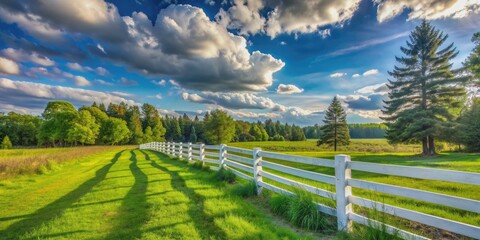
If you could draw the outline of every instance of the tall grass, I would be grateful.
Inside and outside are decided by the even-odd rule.
[[[232,184],[230,183],[234,183],[236,180],[236,175],[229,169],[227,169],[223,167],[221,167],[215,174],[215,178],[220,181],[222,181]]]
[[[314,231],[331,232],[335,230],[335,226],[329,217],[319,211],[312,194],[302,189],[294,189],[294,195],[275,195],[270,198],[270,207],[272,212],[289,220],[295,226]]]
[[[233,192],[234,194],[245,198],[255,196],[257,195],[257,190],[255,182],[253,180],[242,184],[235,185],[233,189]]]
[[[104,146],[92,146],[90,147],[58,148],[52,149],[24,149],[4,150],[0,150],[0,179],[5,179],[19,175],[34,174],[44,174],[59,169],[63,163],[73,160],[84,158],[92,155],[114,149],[134,148],[133,146],[129,147],[124,146],[120,147]]]

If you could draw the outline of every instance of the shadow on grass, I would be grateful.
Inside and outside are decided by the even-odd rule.
[[[86,194],[91,191],[94,186],[104,180],[111,167],[117,162],[123,151],[119,151],[114,157],[110,162],[110,163],[97,170],[94,177],[85,182],[75,189],[62,197],[51,203],[31,214],[29,218],[17,222],[11,225],[6,229],[0,232],[1,239],[17,239],[34,228],[41,226],[51,220],[61,216],[64,211]]]
[[[144,150],[139,150],[145,155],[145,159],[150,162],[153,167],[158,169],[164,172],[169,174],[171,179],[171,185],[173,189],[186,195],[191,203],[188,212],[193,222],[198,233],[205,239],[213,238],[218,239],[227,239],[225,232],[214,223],[214,218],[205,214],[204,211],[204,205],[205,197],[201,195],[196,193],[193,189],[187,187],[184,180],[176,171],[172,171],[160,165],[156,162],[152,160],[148,154]],[[156,155],[160,158],[164,159],[167,157],[162,154],[154,152],[150,152]],[[168,161],[173,165],[185,164],[177,161]]]
[[[133,185],[122,201],[122,205],[120,207],[118,216],[115,219],[112,230],[104,239],[141,239],[141,227],[147,220],[147,211],[148,209],[146,192],[148,183],[148,177],[138,166],[137,158],[134,150],[131,150],[130,165],[129,167],[135,180]]]

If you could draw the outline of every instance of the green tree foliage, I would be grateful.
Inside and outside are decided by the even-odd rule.
[[[392,143],[404,143],[421,141],[424,156],[436,154],[434,142],[445,128],[449,128],[449,123],[454,120],[464,99],[465,89],[459,84],[466,81],[467,77],[457,77],[452,68],[452,61],[458,53],[452,44],[442,48],[448,36],[433,27],[430,23],[424,21],[412,31],[406,47],[401,47],[404,56],[396,58],[398,64],[390,74],[395,80],[389,80],[388,86],[390,90],[384,113],[389,128],[385,137]]]
[[[385,124],[371,123],[367,123],[363,124],[349,124],[349,128],[350,136],[351,138],[356,139],[380,138],[384,138],[386,133],[387,126]]]
[[[37,145],[37,138],[38,130],[41,124],[41,119],[38,117],[25,114],[20,114],[11,112],[6,115],[0,113],[0,139],[2,139],[7,135],[8,135],[13,145],[18,146],[33,146]]]
[[[109,118],[105,124],[105,128],[103,133],[102,140],[105,144],[115,145],[118,144],[128,141],[130,134],[127,124],[124,120],[118,118],[110,117]]]
[[[95,143],[98,144],[103,144],[101,136],[105,135],[104,134],[105,129],[105,125],[107,121],[109,118],[107,114],[99,108],[92,106],[84,106],[80,108],[79,111],[85,110],[89,112],[95,119],[95,122],[100,126],[99,135],[96,140]]]
[[[233,119],[224,111],[218,109],[210,113],[205,124],[205,140],[210,144],[214,144],[227,143],[232,140],[235,133],[235,124]]]
[[[9,149],[13,148],[12,142],[11,142],[9,137],[7,134],[3,139],[0,146],[2,150],[3,149]]]
[[[465,113],[460,119],[459,123],[460,123],[456,133],[458,137],[460,143],[464,144],[469,151],[476,151],[476,152],[480,151],[480,98],[475,98],[472,105]]]
[[[73,120],[77,118],[78,113],[74,106],[70,103],[65,101],[50,101],[47,105],[42,115],[44,120],[40,128],[37,136],[40,144],[50,144],[54,146],[59,145],[64,146],[68,139],[68,132],[73,125]]]
[[[100,129],[100,125],[96,121],[95,117],[92,116],[89,111],[85,110],[80,110],[76,118],[72,121],[72,125],[69,129],[67,133],[67,141],[74,144],[81,143],[82,145],[87,144],[94,144],[98,136]]]
[[[142,105],[143,118],[142,121],[143,128],[145,131],[147,127],[150,126],[152,130],[153,136],[153,140],[156,141],[164,141],[165,139],[166,130],[162,123],[160,116],[157,109],[152,105],[146,103]]]
[[[153,132],[151,127],[150,126],[146,126],[148,127],[145,129],[144,137],[143,138],[144,142],[149,143],[147,142],[152,142],[153,140]]]
[[[257,124],[252,124],[252,127],[251,127],[249,132],[252,137],[253,135],[254,141],[261,141],[263,140],[263,136],[261,130]]]
[[[473,81],[475,86],[480,87],[480,32],[476,32],[472,38],[472,41],[475,45],[475,47],[464,63],[464,66],[468,69],[471,74],[474,81]]]
[[[140,116],[140,111],[138,106],[134,106],[129,108],[126,115],[128,127],[131,133],[131,137],[130,142],[132,144],[138,144],[146,142],[143,138],[143,133],[142,124]],[[153,132],[152,135],[153,137]]]
[[[189,141],[192,143],[196,143],[198,138],[197,134],[196,133],[195,126],[193,125],[192,124],[190,132]]]
[[[337,151],[337,146],[343,146],[349,144],[350,138],[348,126],[346,120],[346,114],[340,103],[336,97],[334,97],[332,102],[328,108],[325,114],[325,118],[323,121],[325,125],[321,127],[322,133],[320,138],[317,143],[318,146],[325,144],[329,146],[333,146],[335,151]]]
[[[128,107],[126,103],[123,102],[119,104],[111,103],[108,106],[107,112],[108,116],[123,119],[125,119],[125,117],[127,110]]]

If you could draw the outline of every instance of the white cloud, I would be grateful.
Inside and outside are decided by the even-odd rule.
[[[281,40],[280,45],[287,45],[287,43],[283,41],[282,42]]]
[[[180,87],[179,83],[172,79],[170,79],[169,82],[172,86],[176,87]]]
[[[446,18],[463,18],[476,13],[480,12],[480,2],[477,0],[373,0],[378,4],[377,11],[377,19],[379,22],[383,22],[402,13],[405,10],[409,8],[410,12],[408,16],[408,20],[419,19],[425,19],[430,20]]]
[[[99,79],[98,79],[94,80],[94,81],[102,85],[110,86],[114,86],[116,84],[109,82]]]
[[[139,105],[135,101],[109,93],[83,89],[49,85],[45,84],[21,81],[15,81],[5,78],[0,78],[0,110],[4,111],[13,105],[16,108],[33,113],[40,113],[46,105],[48,101],[55,100],[66,100],[71,102],[77,106],[85,105],[89,105],[93,102],[108,104],[109,102],[116,103],[124,102],[130,105]],[[11,100],[15,98],[15,102]]]
[[[15,62],[11,60],[6,58],[0,57],[0,73],[10,74],[12,75],[16,75],[20,74],[20,69],[19,65]]]
[[[159,81],[154,80],[150,81],[154,84],[160,86],[165,86],[166,84],[166,80],[162,80],[164,79],[160,80],[157,80]]]
[[[97,67],[95,70],[95,71],[98,75],[105,76],[110,74],[108,70],[102,67]]]
[[[190,94],[185,91],[182,95],[182,98],[187,101],[199,103],[218,105],[226,108],[233,109],[268,109],[274,111],[286,111],[287,107],[280,104],[275,103],[269,98],[257,96],[255,94],[247,93],[221,93],[203,92],[200,94]]]
[[[120,82],[119,80],[120,84],[127,86],[133,86],[138,85],[138,82],[134,80],[130,80],[124,77],[121,77]]]
[[[162,95],[159,93],[160,94],[156,94],[155,97],[155,98],[159,99],[163,99]]]
[[[321,35],[323,39],[324,37],[324,39],[330,36],[331,34],[331,30],[329,29],[323,29],[325,30],[320,30],[319,33],[320,37]]]
[[[375,75],[379,73],[378,69],[372,69],[368,70],[361,75],[365,76],[368,76]]]
[[[339,78],[347,75],[347,73],[338,72],[328,75],[332,78]]]
[[[87,70],[82,66],[80,64],[76,63],[75,63],[70,62],[66,64],[68,68],[72,69],[71,70],[81,71],[83,72]]]
[[[290,84],[284,85],[286,84],[279,84],[276,91],[279,94],[290,94],[301,93],[305,90],[297,87],[297,86]]]
[[[128,98],[136,98],[138,97],[134,94],[127,93],[123,92],[116,91],[112,91],[111,93],[110,91],[110,94],[121,97]]]
[[[91,86],[90,80],[89,82],[85,77],[81,76],[76,76],[73,78],[73,82],[75,86]]]
[[[361,76],[360,74],[354,74],[353,73],[352,78],[357,78]]]
[[[48,58],[49,57],[42,56],[35,52],[29,53],[19,49],[8,48],[1,51],[1,54],[10,59],[19,62],[32,62],[38,65],[45,66],[47,66],[46,67],[55,65],[55,62]]]
[[[386,84],[387,83],[379,83],[381,84],[377,84],[364,87],[359,89],[354,92],[356,93],[365,95],[378,94],[386,94],[390,91],[389,90]]]
[[[285,33],[290,34],[311,33],[318,32],[323,38],[330,34],[330,30],[320,30],[321,27],[329,25],[341,24],[351,18],[358,8],[360,0],[331,1],[327,0],[294,1],[282,0],[235,0],[233,6],[226,10],[221,9],[216,17],[218,22],[224,26],[233,29],[237,29],[243,34],[252,34],[264,32],[269,36],[273,38],[280,34]],[[259,12],[266,12],[266,19]]]

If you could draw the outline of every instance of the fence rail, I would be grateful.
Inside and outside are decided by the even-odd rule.
[[[444,181],[480,186],[480,174],[476,173],[446,170],[351,161],[349,155],[336,155],[334,160],[298,156],[262,151],[259,147],[251,150],[223,145],[210,145],[186,143],[160,142],[153,142],[140,145],[140,149],[146,149],[161,152],[174,157],[186,158],[190,161],[199,161],[203,163],[216,164],[210,169],[217,170],[223,167],[230,169],[233,173],[242,178],[255,181],[258,194],[264,188],[282,194],[295,194],[288,190],[263,181],[263,178],[289,186],[298,187],[317,195],[335,201],[336,208],[317,203],[318,211],[337,217],[338,230],[352,231],[352,221],[364,225],[379,226],[383,224],[353,211],[353,205],[372,209],[392,215],[476,239],[480,239],[480,227],[378,202],[352,195],[352,187],[423,201],[476,213],[480,213],[480,201],[409,188],[355,179],[351,175],[351,170],[355,170],[380,174],[406,177],[420,179]],[[272,162],[274,160],[279,160],[316,166],[332,168],[336,171],[334,176],[300,169]],[[274,173],[269,170],[285,173],[290,175],[331,185],[335,187],[335,192],[329,191],[300,182]],[[387,231],[398,234],[405,239],[428,239],[428,238],[385,224]]]

